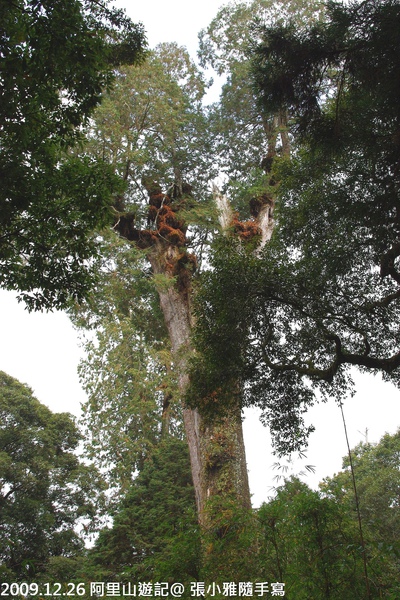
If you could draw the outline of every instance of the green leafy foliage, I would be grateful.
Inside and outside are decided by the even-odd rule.
[[[3,579],[14,580],[34,578],[46,569],[51,557],[73,558],[83,551],[83,539],[77,532],[78,525],[92,531],[96,529],[98,511],[102,502],[102,483],[97,471],[92,467],[83,465],[74,453],[81,439],[81,435],[70,415],[66,413],[53,414],[50,410],[34,398],[30,389],[4,373],[0,373],[0,565]]]
[[[121,62],[134,62],[141,59],[145,43],[142,27],[134,24],[121,12],[107,7],[107,3],[72,0],[46,1],[17,0],[2,2],[0,8],[0,47],[1,65],[0,88],[0,146],[0,221],[1,225],[0,250],[0,286],[18,290],[30,309],[66,306],[68,296],[81,297],[91,286],[90,259],[96,250],[90,232],[108,221],[108,210],[114,194],[121,191],[121,185],[110,169],[102,161],[67,156],[67,152],[81,137],[81,127],[101,100],[103,90],[112,84],[115,66]]]
[[[229,190],[229,195],[236,208],[248,215],[248,202],[251,197],[247,197],[245,208],[237,186],[244,185],[249,189],[264,170],[266,159],[271,157],[271,153],[283,151],[281,141],[276,145],[276,140],[286,129],[285,122],[276,115],[280,111],[266,110],[257,101],[251,71],[252,48],[259,37],[259,32],[253,27],[254,21],[271,24],[285,23],[290,19],[295,20],[297,28],[302,28],[308,23],[318,18],[323,9],[321,2],[305,2],[301,0],[285,0],[277,2],[269,0],[254,0],[250,2],[239,2],[229,3],[221,7],[207,28],[199,33],[199,55],[202,66],[214,69],[223,79],[222,91],[219,100],[210,107],[210,133],[215,140],[217,162],[221,173],[227,176],[225,183]],[[263,182],[261,188],[263,194],[269,182]]]
[[[95,547],[90,553],[93,569],[108,581],[175,581],[183,583],[197,579],[199,567],[199,534],[195,510],[194,488],[192,484],[188,452],[186,442],[167,436],[154,450],[148,458],[139,474],[132,483],[131,488],[116,511],[112,527],[101,532]]]
[[[398,112],[396,100],[398,92],[398,26],[399,12],[397,3],[390,0],[345,3],[328,2],[324,20],[300,29],[292,22],[274,27],[260,26],[258,32],[263,39],[254,49],[253,71],[258,88],[260,102],[269,110],[287,108],[294,117],[296,128],[312,141],[314,148],[317,143],[334,150],[347,147],[353,148],[359,144],[368,149],[368,154],[386,152],[386,157],[396,159],[398,142],[387,135],[391,128],[395,131]]]
[[[344,392],[352,389],[350,366],[383,372],[384,377],[397,383],[400,363],[399,312],[399,192],[398,29],[400,15],[397,3],[383,1],[346,4],[329,3],[323,20],[300,27],[295,20],[269,26],[259,25],[255,33],[263,39],[254,49],[253,72],[258,89],[261,114],[283,110],[291,116],[289,132],[294,150],[291,157],[275,154],[269,178],[275,181],[274,234],[257,261],[251,254],[221,244],[217,245],[212,263],[215,271],[208,276],[199,311],[197,342],[202,373],[211,372],[214,384],[227,367],[242,378],[246,403],[261,405],[266,421],[273,427],[277,449],[284,453],[304,443],[306,434],[300,414],[317,399],[315,391],[341,399]],[[236,298],[223,306],[223,298]],[[208,376],[196,378],[205,384]]]
[[[88,300],[75,306],[71,314],[74,323],[83,335],[86,357],[79,366],[80,378],[88,397],[84,405],[85,447],[87,455],[101,468],[105,470],[110,485],[119,494],[124,494],[130,486],[135,473],[143,468],[144,462],[162,435],[173,432],[180,435],[180,417],[176,396],[176,382],[171,363],[170,345],[160,312],[156,289],[144,253],[111,232],[105,232],[102,244],[103,259],[97,277],[97,284]]]
[[[314,400],[314,390],[295,371],[279,372],[266,366],[265,339],[269,339],[270,329],[275,326],[273,341],[278,352],[283,347],[280,335],[286,334],[284,315],[279,306],[279,297],[275,301],[266,302],[265,297],[281,279],[281,270],[273,270],[272,262],[266,270],[266,263],[243,246],[239,249],[235,239],[222,239],[215,246],[211,263],[212,269],[204,275],[201,288],[196,299],[196,316],[197,322],[194,338],[197,353],[192,360],[191,371],[191,386],[188,391],[188,402],[196,405],[202,397],[201,410],[211,415],[223,411],[231,396],[233,381],[241,381],[243,405],[258,405],[263,411],[263,420],[270,426],[276,448],[282,455],[305,446],[310,428],[305,428],[302,415]],[[213,392],[218,389],[218,402],[213,402]],[[336,392],[340,398],[342,386],[337,384]],[[330,395],[336,390],[329,387]],[[329,391],[320,386],[321,391]]]
[[[355,498],[348,457],[344,457],[343,470],[331,478],[325,478],[318,493],[296,478],[291,478],[278,488],[275,497],[260,508],[258,514],[261,530],[261,569],[268,573],[270,580],[284,581],[286,585],[286,594],[300,599],[342,597],[358,599],[367,597],[361,545],[355,506]],[[400,477],[399,472],[399,431],[393,435],[385,434],[378,444],[361,443],[351,451],[359,499],[366,552],[370,597],[394,599],[398,596],[399,546],[398,538]]]
[[[282,187],[277,217],[278,222],[275,260],[283,271],[283,286],[276,291],[294,314],[291,327],[298,330],[298,349],[303,352],[303,360],[290,359],[297,336],[292,336],[287,360],[278,360],[281,366],[328,380],[346,364],[355,364],[362,368],[379,369],[396,380],[400,358],[396,323],[399,315],[398,228],[400,146],[397,137],[399,125],[398,86],[400,65],[398,28],[400,13],[397,3],[383,1],[345,5],[330,3],[325,23],[315,25],[304,32],[296,32],[294,26],[264,31],[265,41],[257,48],[255,72],[263,105],[270,107],[283,106],[294,113],[294,133],[299,132],[298,140],[301,148],[290,164],[283,164],[281,172]],[[291,283],[290,298],[282,287]]]
[[[92,229],[110,221],[109,208],[113,194],[121,190],[121,185],[107,167],[85,158],[83,160],[71,159],[51,168],[51,173],[42,181],[33,174],[28,184],[19,178],[19,194],[25,188],[28,195],[35,194],[41,200],[29,200],[30,210],[26,207],[19,211],[14,210],[5,197],[3,214],[6,222],[1,240],[1,263],[0,284],[9,289],[17,290],[29,309],[48,309],[66,306],[70,298],[81,299],[94,283],[92,265],[98,251]]]
[[[284,581],[286,594],[301,599],[313,598],[320,599],[333,597],[365,598],[365,588],[359,544],[357,540],[357,527],[341,505],[322,496],[294,477],[278,489],[275,498],[261,507],[258,514],[262,531],[262,555],[265,557],[263,567],[271,581]]]
[[[364,536],[367,550],[368,566],[371,581],[375,590],[381,590],[389,598],[395,598],[399,592],[398,573],[400,566],[400,546],[398,536],[400,521],[400,476],[399,472],[400,456],[400,431],[392,435],[386,433],[377,444],[361,443],[352,450],[352,456]],[[326,478],[320,486],[324,495],[342,505],[355,523],[356,522],[355,499],[349,465],[349,460],[346,456],[343,461],[343,470],[331,478]]]
[[[88,149],[92,155],[105,158],[128,184],[124,197],[125,209],[135,212],[136,223],[145,225],[148,211],[148,195],[142,182],[154,182],[166,192],[174,183],[178,186],[189,185],[193,194],[203,196],[207,179],[210,175],[211,163],[210,150],[212,143],[206,132],[206,116],[201,102],[207,88],[203,76],[184,48],[174,43],[158,45],[148,56],[145,63],[123,68],[119,72],[114,88],[106,95],[97,111],[89,133],[91,142]]]

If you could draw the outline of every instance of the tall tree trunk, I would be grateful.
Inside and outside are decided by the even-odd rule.
[[[251,503],[242,426],[239,387],[231,391],[234,395],[233,401],[223,416],[211,419],[203,417],[198,410],[183,406],[183,418],[188,445],[200,527],[203,541],[202,566],[202,575],[205,580],[218,582],[248,580],[252,573],[256,576],[256,552],[254,518],[251,512]],[[187,273],[180,273],[177,267],[181,256],[177,246],[166,246],[164,241],[159,241],[150,249],[149,258],[154,274],[164,276],[159,291],[160,303],[171,342],[174,365],[178,375],[180,393],[183,399],[189,382],[188,373],[188,357],[191,351],[190,338],[192,325],[191,312],[191,283]]]
[[[240,390],[238,385],[232,384],[232,403],[219,415],[214,417],[206,416],[198,409],[182,406],[183,418],[189,450],[199,520],[203,541],[203,574],[210,580],[247,580],[249,576],[249,558],[255,545],[248,538],[249,521],[252,517],[250,496],[241,418]],[[189,382],[188,358],[191,354],[191,339],[192,325],[191,304],[192,296],[191,281],[196,258],[186,250],[186,228],[179,216],[179,210],[184,203],[179,186],[171,187],[171,195],[163,194],[159,184],[145,179],[144,184],[149,194],[149,221],[154,228],[146,230],[136,229],[134,213],[120,214],[115,229],[124,237],[146,250],[158,288],[160,304],[170,339],[173,358],[173,367],[177,374],[180,394],[184,401]],[[246,538],[242,540],[242,552],[237,550],[239,539],[244,533]]]
[[[183,407],[183,415],[185,430],[189,448],[194,487],[200,524],[207,528],[212,527],[205,507],[217,498],[229,496],[237,501],[238,505],[246,509],[251,509],[251,504],[242,427],[239,393],[233,390],[238,399],[223,417],[212,420],[203,418],[197,409]],[[192,326],[191,309],[191,289],[190,276],[178,272],[178,277],[173,277],[171,273],[177,273],[176,265],[179,263],[180,255],[178,247],[159,242],[150,249],[149,257],[154,274],[170,278],[170,282],[164,280],[158,291],[161,307],[170,337],[175,369],[177,370],[180,394],[183,398],[188,385],[187,360],[191,350],[190,339]]]

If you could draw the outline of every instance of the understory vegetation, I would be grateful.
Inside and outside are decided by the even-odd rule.
[[[385,435],[378,444],[362,442],[351,451],[365,544],[361,546],[352,476],[348,457],[343,458],[343,471],[322,480],[317,492],[294,475],[279,486],[269,500],[249,515],[236,514],[233,528],[229,500],[219,514],[220,533],[216,536],[199,529],[186,442],[175,435],[168,435],[154,447],[123,497],[113,503],[104,493],[106,487],[104,479],[94,467],[87,467],[72,453],[81,437],[72,417],[66,414],[53,414],[35,398],[28,387],[1,372],[0,384],[1,532],[0,550],[2,582],[34,582],[40,585],[50,582],[62,582],[64,592],[68,583],[84,583],[85,596],[89,597],[91,581],[119,584],[121,593],[124,584],[166,584],[182,583],[185,587],[183,598],[193,597],[192,587],[197,581],[211,585],[210,571],[202,553],[202,545],[217,544],[222,552],[225,544],[231,549],[231,578],[224,573],[218,582],[223,592],[223,583],[236,583],[234,573],[246,569],[249,575],[244,581],[254,584],[262,581],[285,583],[285,597],[298,599],[342,597],[354,599],[365,598],[363,551],[366,555],[372,598],[397,598],[399,593],[400,544],[398,534],[400,523],[399,488],[400,432]],[[250,544],[257,550],[249,559],[246,551]],[[238,595],[226,590],[222,597]],[[233,553],[230,536],[234,536],[235,544]],[[96,531],[95,541],[86,545]]]

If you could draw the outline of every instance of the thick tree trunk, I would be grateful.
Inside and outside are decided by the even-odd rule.
[[[249,533],[253,531],[251,505],[242,428],[239,386],[233,385],[231,405],[222,411],[222,415],[207,417],[198,410],[183,406],[183,418],[189,449],[192,474],[203,544],[202,564],[204,577],[212,581],[230,581],[249,580],[251,558],[254,554],[255,544]],[[158,285],[160,304],[170,339],[173,358],[173,367],[177,375],[181,398],[185,398],[189,383],[188,358],[191,354],[191,334],[192,328],[191,305],[191,280],[197,259],[186,250],[186,228],[179,216],[180,207],[185,200],[182,196],[181,186],[174,186],[170,195],[163,194],[159,185],[147,179],[144,184],[149,194],[149,218],[152,228],[145,230],[135,228],[135,215],[131,213],[121,214],[115,227],[122,236],[145,249]],[[230,209],[226,201],[226,227],[229,227]],[[257,232],[258,228],[253,224],[242,226],[239,222],[237,227],[249,227]]]
[[[183,408],[184,425],[189,448],[194,487],[200,524],[208,529],[214,527],[208,514],[206,506],[224,497],[233,499],[241,508],[251,509],[250,495],[243,437],[239,394],[233,390],[237,395],[237,400],[224,416],[215,420],[204,419],[197,409]],[[192,327],[190,301],[190,277],[183,278],[184,284],[172,276],[171,266],[176,265],[179,258],[179,249],[175,246],[166,246],[163,242],[152,246],[149,256],[154,274],[170,278],[170,285],[167,278],[159,289],[160,303],[170,338],[174,360],[174,367],[177,371],[180,391],[183,398],[188,385],[187,360],[190,353],[190,336]]]

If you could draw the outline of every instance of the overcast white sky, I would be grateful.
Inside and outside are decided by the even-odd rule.
[[[67,411],[79,415],[84,394],[79,385],[76,369],[81,354],[76,335],[66,315],[59,313],[28,313],[11,292],[0,291],[0,369],[32,387],[37,398],[55,411]],[[174,41],[187,46],[194,56],[196,50],[198,31],[209,23],[223,2],[204,0],[198,3],[173,0],[167,1],[149,0],[145,2],[118,2],[118,6],[125,6],[131,18],[144,22],[151,48],[161,41]],[[372,376],[359,376],[357,380],[357,395],[344,404],[351,447],[367,436],[369,441],[376,442],[386,432],[394,433],[400,425],[400,392],[392,386],[381,382]],[[309,411],[308,421],[316,426],[316,431],[311,437],[306,460],[295,464],[293,473],[297,473],[305,464],[315,465],[316,475],[309,475],[305,480],[314,487],[325,476],[332,475],[340,469],[342,456],[347,453],[342,422],[339,408],[333,402],[315,407]],[[251,489],[253,494],[253,502],[256,507],[270,495],[275,476],[278,472],[271,467],[277,460],[272,455],[268,431],[259,422],[257,416],[253,410],[246,418],[244,428]]]

